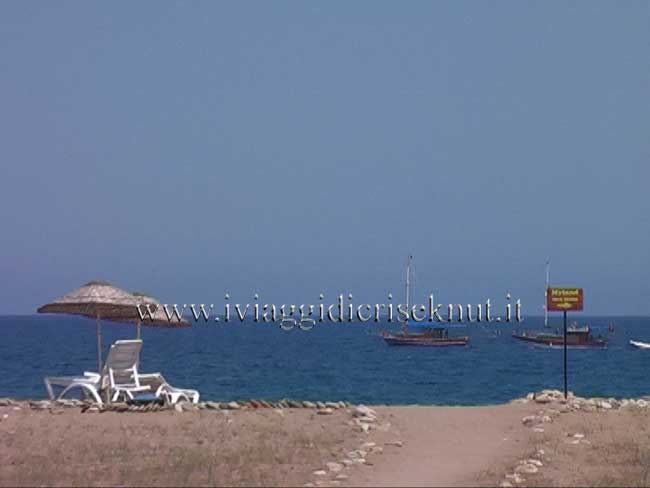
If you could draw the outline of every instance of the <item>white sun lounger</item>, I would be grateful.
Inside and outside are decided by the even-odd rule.
[[[49,397],[55,399],[53,386],[62,387],[62,391],[57,398],[61,398],[71,390],[78,389],[91,396],[98,404],[102,404],[100,391],[107,389],[112,396],[113,402],[122,395],[133,399],[133,393],[150,390],[150,386],[143,386],[138,382],[137,369],[142,342],[141,340],[120,340],[112,344],[101,374],[85,372],[83,376],[47,377],[44,380]]]
[[[153,391],[155,387],[155,396],[158,398],[162,396],[168,403],[174,404],[181,400],[190,401],[195,404],[199,402],[200,395],[198,390],[178,388],[171,385],[164,378],[161,373],[152,373],[148,374],[139,374],[139,380],[141,384],[151,385]]]
[[[63,387],[63,391],[59,394],[58,398],[62,398],[69,390],[78,389],[91,396],[98,404],[102,404],[100,392],[108,390],[111,400],[116,401],[121,397],[125,400],[132,400],[135,393],[150,391],[154,392],[156,398],[163,398],[166,402],[174,404],[181,400],[199,403],[200,394],[197,390],[177,388],[169,384],[160,373],[140,374],[137,367],[143,340],[124,340],[116,341],[111,347],[101,374],[85,372],[83,376],[55,377],[45,377],[45,383],[50,399],[55,399],[53,386]]]

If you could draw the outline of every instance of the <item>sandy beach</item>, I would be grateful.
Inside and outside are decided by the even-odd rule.
[[[399,406],[320,408],[253,408],[245,403],[235,410],[215,404],[153,412],[117,411],[98,412],[69,405],[3,401],[0,410],[0,457],[3,461],[0,477],[1,486],[54,485],[132,485],[323,486],[516,486],[647,485],[650,453],[647,428],[650,412],[645,402],[575,399],[565,402],[552,395],[537,395],[537,399],[521,399],[505,405],[478,407]]]

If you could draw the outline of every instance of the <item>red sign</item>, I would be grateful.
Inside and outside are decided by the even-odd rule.
[[[547,311],[583,311],[583,288],[559,288],[549,287],[547,290]]]

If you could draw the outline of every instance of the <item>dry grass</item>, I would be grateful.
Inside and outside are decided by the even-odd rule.
[[[207,411],[178,414],[167,412],[142,414],[132,413],[81,414],[73,411],[58,415],[46,413],[23,413],[0,423],[0,458],[3,464],[0,474],[0,486],[70,485],[75,486],[179,486],[233,485],[244,486],[300,485],[308,481],[311,472],[356,443],[348,427],[343,425],[344,413],[338,413],[332,416],[317,416],[312,412],[298,410],[280,415],[273,411],[238,412],[231,414]]]
[[[554,423],[545,425],[545,432],[541,434],[531,433],[529,442],[520,459],[534,457],[539,448],[545,451],[544,466],[537,475],[523,475],[526,479],[525,486],[541,487],[550,486],[582,486],[623,487],[650,486],[650,412],[645,409],[636,409],[630,408],[617,411],[590,413],[571,413],[561,415]],[[505,473],[512,472],[513,464],[508,463],[487,473],[484,479],[490,480],[490,484],[499,484]],[[584,434],[584,438],[579,444],[571,444],[574,434]]]

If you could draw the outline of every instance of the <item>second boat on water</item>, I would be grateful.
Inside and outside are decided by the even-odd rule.
[[[607,339],[600,337],[592,337],[590,327],[587,326],[579,328],[575,327],[567,329],[567,348],[603,348],[607,346]],[[524,332],[518,333],[514,332],[512,336],[516,339],[544,346],[561,348],[564,347],[564,334],[555,334],[544,332]]]

